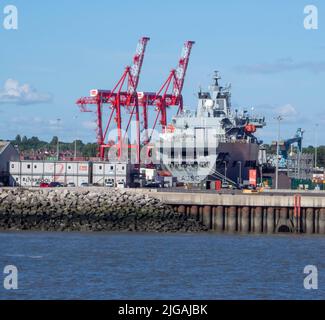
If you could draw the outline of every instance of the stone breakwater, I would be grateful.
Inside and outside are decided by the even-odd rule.
[[[126,231],[149,232],[195,232],[206,231],[207,227],[195,219],[189,217],[185,214],[174,212],[173,208],[148,195],[138,194],[134,191],[107,189],[92,189],[0,189],[0,230],[56,231]]]

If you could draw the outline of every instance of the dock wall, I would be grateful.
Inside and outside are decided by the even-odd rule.
[[[263,233],[279,233],[284,232],[314,234],[325,234],[325,197],[320,195],[306,194],[298,195],[299,202],[296,194],[283,195],[279,194],[260,194],[256,195],[238,194],[216,194],[194,193],[180,193],[150,192],[153,197],[155,197],[164,203],[172,206],[177,213],[184,214],[201,222],[211,230],[216,232]],[[146,193],[150,191],[142,191]]]

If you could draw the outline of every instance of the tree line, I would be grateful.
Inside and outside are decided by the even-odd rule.
[[[12,144],[18,147],[19,151],[23,152],[40,151],[45,151],[56,152],[58,143],[59,143],[60,152],[65,152],[70,151],[73,155],[76,145],[77,156],[82,157],[96,157],[97,155],[98,147],[96,143],[85,143],[81,140],[77,140],[72,142],[65,142],[59,141],[58,137],[54,136],[50,142],[45,141],[41,140],[37,137],[33,136],[34,137],[29,138],[25,136],[17,135],[15,139],[11,141]]]

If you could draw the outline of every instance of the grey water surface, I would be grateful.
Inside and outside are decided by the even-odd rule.
[[[4,232],[0,235],[0,299],[224,299],[325,299],[325,236],[310,236],[278,235],[274,236],[260,235],[255,236],[206,234],[167,234],[105,233],[62,233]],[[304,285],[304,269],[306,265],[315,265],[318,270],[318,290],[305,290]],[[18,269],[18,290],[5,290],[3,284],[6,276],[3,272],[6,265],[15,265]]]

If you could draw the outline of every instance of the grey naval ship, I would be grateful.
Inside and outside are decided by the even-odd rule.
[[[205,93],[201,89],[198,93],[198,104],[196,112],[185,110],[173,117],[170,124],[159,138],[159,149],[158,153],[163,167],[168,170],[180,182],[192,184],[197,184],[207,181],[223,180],[238,185],[249,179],[250,170],[258,168],[261,155],[259,151],[261,143],[255,135],[256,131],[266,125],[264,117],[250,115],[247,110],[238,111],[231,108],[231,85],[219,86],[220,79],[219,72],[214,72],[213,83]]]

